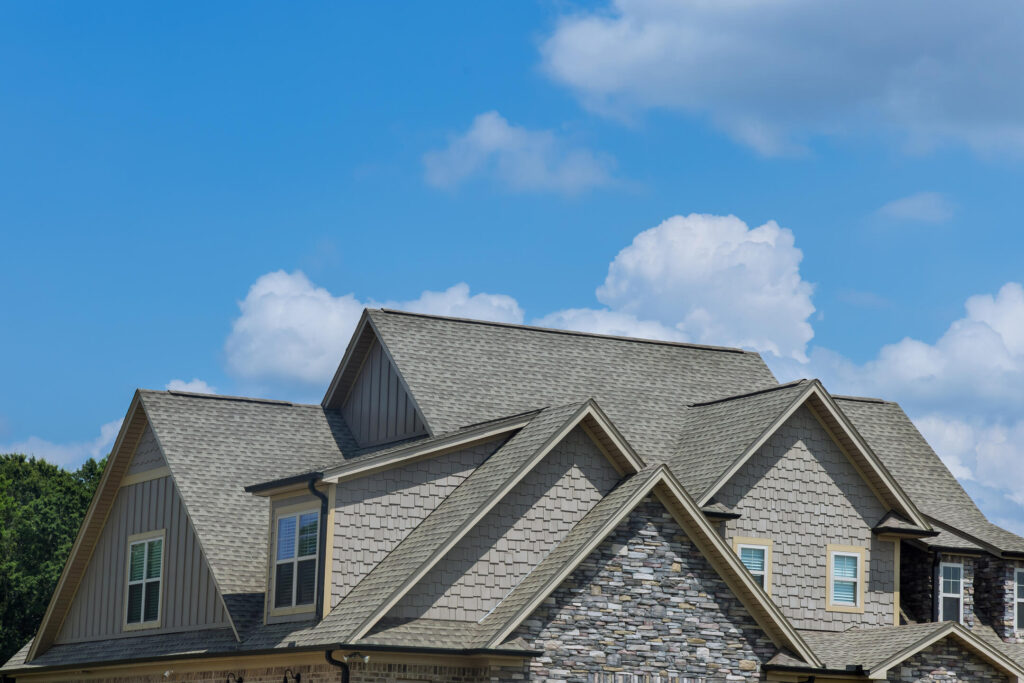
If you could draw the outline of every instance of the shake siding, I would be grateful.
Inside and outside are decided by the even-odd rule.
[[[157,469],[166,466],[166,462],[161,452],[151,426],[147,426],[137,447],[134,455],[125,475],[130,476]]]
[[[414,528],[478,466],[505,441],[499,438],[464,449],[390,469],[338,484],[336,490],[333,566],[332,608]]]
[[[228,619],[214,585],[212,576],[200,551],[199,544],[171,477],[162,477],[120,489],[64,623],[56,639],[57,644],[128,636],[228,627]],[[161,624],[159,628],[122,632],[126,588],[127,538],[132,535],[166,528],[161,605]]]
[[[611,490],[620,476],[586,433],[578,426],[559,444],[388,613],[387,619],[407,619],[419,617],[474,621],[483,618],[513,587],[519,583],[598,501]]]
[[[424,424],[410,397],[401,384],[397,372],[380,345],[375,341],[368,352],[360,372],[342,409],[342,415],[358,442],[363,446],[390,442],[427,433]]]
[[[799,409],[715,496],[743,516],[725,523],[728,541],[737,536],[769,538],[773,540],[771,593],[785,615],[800,629],[844,630],[852,626],[887,626],[893,624],[894,543],[875,539],[870,529],[887,511],[810,411],[805,407]],[[863,614],[826,611],[827,544],[867,547]]]

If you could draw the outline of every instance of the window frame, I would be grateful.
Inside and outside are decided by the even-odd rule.
[[[826,611],[864,614],[865,608],[865,588],[867,581],[867,548],[860,546],[853,546],[833,544],[827,544],[826,549]],[[857,561],[857,572],[856,583],[854,592],[855,604],[833,601],[833,590],[836,579],[834,575],[835,568],[834,561],[835,556],[855,557]],[[843,578],[842,582],[849,582],[849,579]]]
[[[1019,586],[1024,584],[1024,567],[1014,567],[1014,584],[1013,588],[1014,594],[1014,633],[1018,635],[1024,634],[1024,628],[1019,626],[1021,613],[1024,611],[1024,597],[1021,596]]]
[[[764,580],[763,590],[768,594],[771,595],[772,565],[772,560],[773,540],[768,538],[748,537],[737,536],[732,539],[732,543],[733,549],[739,559],[741,564],[743,564],[741,553],[742,548],[750,548],[764,551],[764,569],[762,573]],[[754,577],[759,575],[743,565]]]
[[[958,617],[955,622],[963,625],[964,599],[964,563],[953,561],[941,561],[939,565],[937,579],[937,591],[938,598],[937,613],[939,622],[948,621],[952,621],[945,618],[943,606],[944,598],[949,597],[956,597],[959,601],[959,612]],[[958,568],[960,573],[959,578],[959,594],[947,593],[944,590],[943,568],[948,566]]]
[[[317,591],[322,590],[319,572],[320,549],[320,526],[323,522],[319,505],[311,502],[287,506],[283,506],[274,510],[272,514],[269,552],[270,568],[268,598],[269,616],[281,616],[313,612],[316,608]],[[280,519],[294,517],[296,521],[294,554],[290,561],[293,567],[291,606],[281,607],[276,606],[277,573],[279,564],[286,564],[290,560],[278,561],[277,554],[279,527]],[[304,561],[311,559],[314,561],[314,575],[313,602],[296,606],[295,601],[298,582],[298,564],[300,559]],[[315,551],[313,555],[298,556],[299,530],[299,521],[304,514],[317,514],[317,526]]]
[[[122,613],[122,632],[157,628],[161,627],[164,613],[165,593],[165,574],[167,549],[166,528],[129,535],[125,542],[125,578],[123,598],[124,602]],[[157,615],[153,620],[145,621],[145,585],[155,580],[145,578],[146,560],[144,556],[143,579],[136,581],[131,581],[131,547],[140,544],[146,544],[157,539],[161,541],[160,575],[156,580],[159,584],[158,594]],[[128,616],[130,588],[133,585],[142,585],[142,610],[139,622],[129,623]]]

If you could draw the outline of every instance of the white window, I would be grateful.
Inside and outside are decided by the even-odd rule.
[[[940,584],[939,607],[939,620],[962,622],[963,612],[963,567],[961,563],[948,563],[942,562],[940,566],[939,580]]]
[[[319,537],[319,511],[278,515],[276,522],[276,544],[274,574],[274,609],[283,609],[314,605],[317,585],[317,568]]]
[[[832,606],[851,607],[860,607],[862,565],[861,564],[861,554],[852,552],[832,551],[830,555],[831,601]]]
[[[1015,627],[1018,632],[1024,632],[1024,568],[1017,568],[1015,572]]]
[[[768,550],[765,546],[750,544],[738,544],[737,549],[740,559],[757,581],[761,587],[767,590],[767,572]]]
[[[159,626],[161,616],[162,572],[164,561],[163,550],[165,531],[134,535],[128,539],[127,568],[127,583],[125,607],[125,626],[126,630]]]

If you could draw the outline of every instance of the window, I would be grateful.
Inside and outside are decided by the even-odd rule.
[[[963,566],[959,563],[948,563],[942,562],[940,566],[940,574],[939,621],[951,621],[962,622],[963,590]]]
[[[733,539],[733,547],[742,563],[750,572],[754,578],[763,589],[770,592],[771,578],[772,550],[772,539],[738,537]]]
[[[1018,632],[1024,632],[1024,568],[1019,568],[1015,570],[1015,627]]]
[[[866,549],[861,547],[833,545],[827,545],[827,564],[826,610],[830,611],[863,613],[864,608],[865,563]]]
[[[283,514],[277,517],[276,526],[276,545],[274,575],[274,608],[279,610],[313,605],[315,601],[319,536],[319,511],[290,514]]]
[[[163,548],[165,531],[134,535],[128,539],[127,576],[127,584],[125,614],[125,629],[130,630],[159,626],[161,613],[161,596],[162,572],[164,557]]]

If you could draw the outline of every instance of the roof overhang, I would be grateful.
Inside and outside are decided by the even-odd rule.
[[[697,500],[700,506],[706,506],[714,496],[800,407],[807,405],[821,425],[840,448],[883,504],[903,515],[919,528],[930,532],[931,527],[926,517],[920,512],[912,501],[818,380],[812,380],[805,389],[792,402]]]

